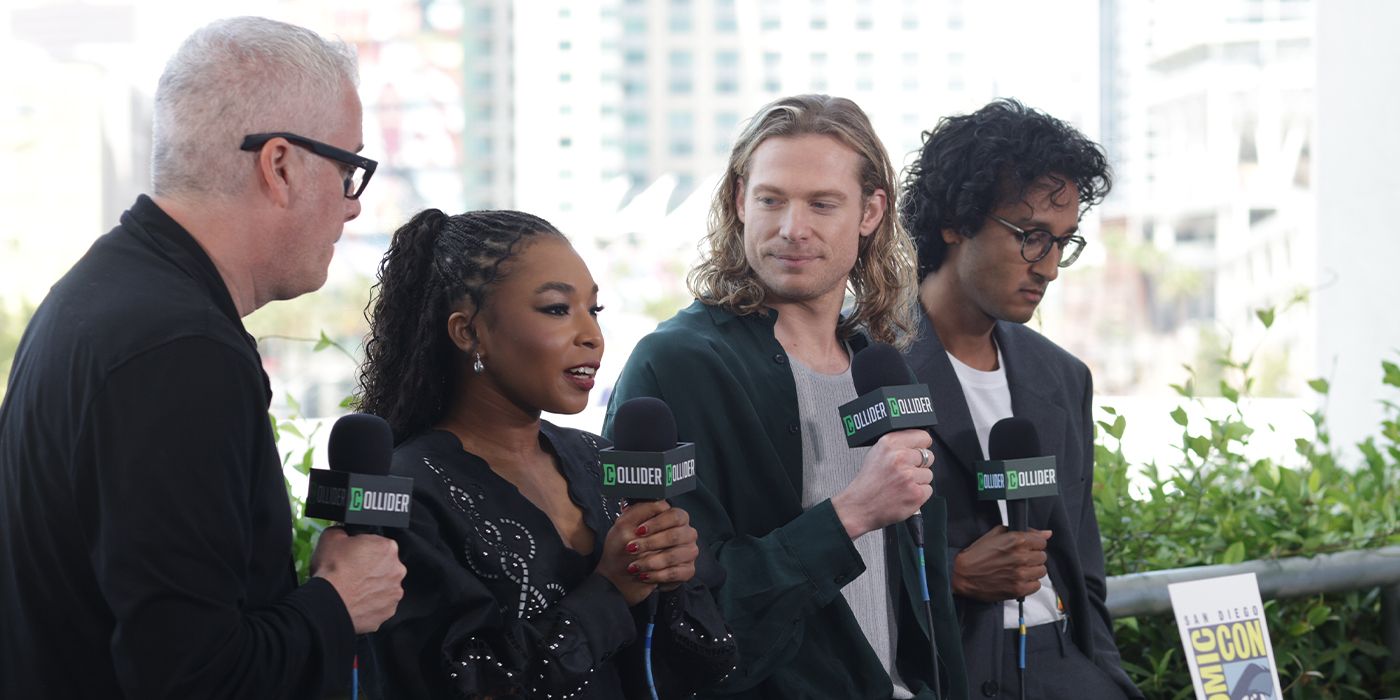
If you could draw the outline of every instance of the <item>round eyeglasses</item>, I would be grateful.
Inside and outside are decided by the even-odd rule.
[[[1038,263],[1050,253],[1052,246],[1059,246],[1060,256],[1058,267],[1064,268],[1072,265],[1081,253],[1086,243],[1085,239],[1077,235],[1057,237],[1045,229],[1036,228],[1025,230],[996,215],[989,215],[990,218],[1007,227],[1021,240],[1020,255],[1028,263]]]

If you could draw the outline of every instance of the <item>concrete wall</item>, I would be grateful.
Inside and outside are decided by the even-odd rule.
[[[1348,445],[1377,431],[1382,399],[1400,400],[1400,392],[1380,384],[1382,358],[1400,362],[1400,216],[1400,78],[1400,44],[1393,39],[1400,26],[1400,3],[1383,0],[1329,0],[1318,3],[1317,140],[1315,151],[1319,291],[1315,295],[1318,342],[1318,375],[1331,379],[1330,424],[1339,445]]]

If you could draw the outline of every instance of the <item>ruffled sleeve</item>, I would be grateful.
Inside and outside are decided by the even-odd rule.
[[[654,631],[652,665],[659,698],[687,698],[693,693],[722,681],[737,665],[737,646],[707,587],[694,579],[677,590],[659,594]],[[634,663],[624,664],[627,686],[636,687],[638,671],[644,674],[644,668]],[[643,645],[638,642],[629,653],[629,662],[640,658]],[[640,681],[645,688],[645,678],[642,674]]]

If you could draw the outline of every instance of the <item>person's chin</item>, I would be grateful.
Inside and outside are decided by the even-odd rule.
[[[585,393],[580,394],[577,390],[573,390],[570,395],[555,397],[553,402],[554,406],[544,408],[545,411],[560,415],[572,415],[580,413],[587,408],[589,394]]]
[[[1001,320],[1020,324],[1024,324],[1030,321],[1034,316],[1037,305],[1018,305],[1009,309],[1004,313],[1000,315]]]

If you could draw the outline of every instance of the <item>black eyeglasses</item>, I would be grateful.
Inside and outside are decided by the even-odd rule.
[[[1064,268],[1073,264],[1084,248],[1086,240],[1077,235],[1058,237],[1043,229],[1024,230],[1012,223],[995,215],[989,215],[990,218],[1011,229],[1021,240],[1020,252],[1022,259],[1029,263],[1037,263],[1048,255],[1053,245],[1058,245],[1061,251],[1058,267]]]
[[[366,187],[377,166],[376,161],[322,142],[287,132],[271,132],[246,135],[240,147],[242,151],[258,151],[272,139],[281,138],[293,144],[309,150],[315,154],[340,163],[344,174],[344,197],[357,200]]]

